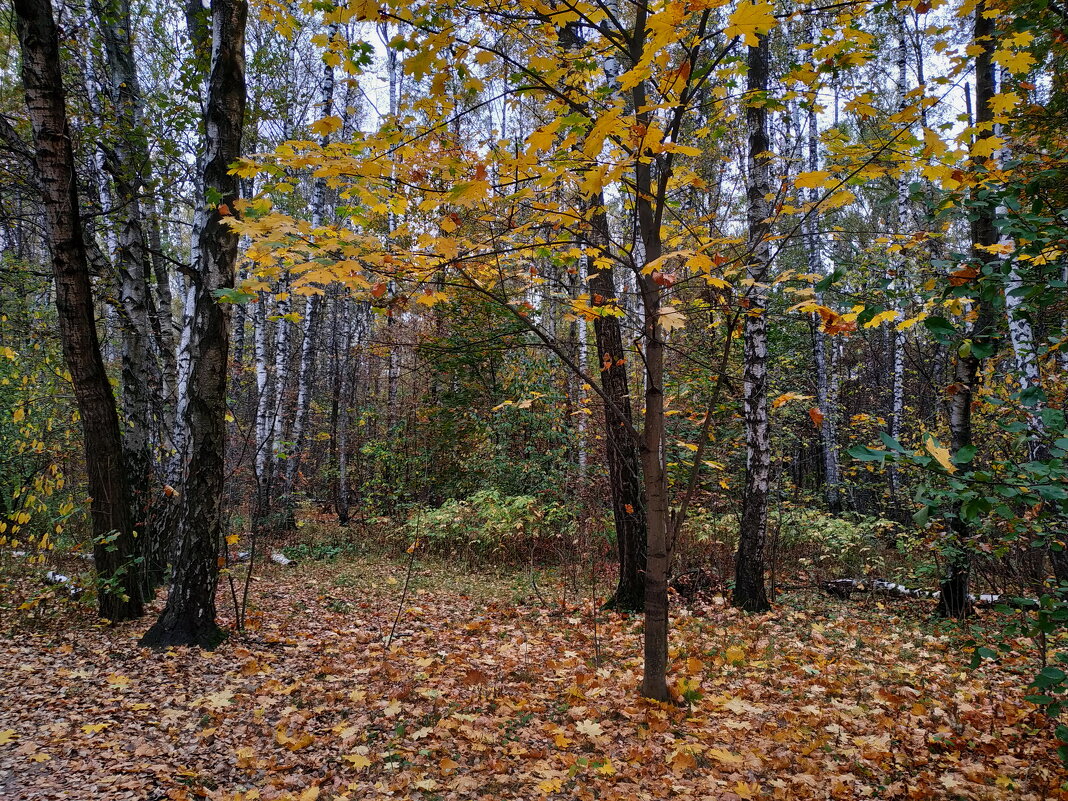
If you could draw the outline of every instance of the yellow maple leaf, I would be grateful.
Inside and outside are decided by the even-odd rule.
[[[1005,144],[1005,140],[1000,137],[991,135],[977,140],[974,144],[971,150],[971,158],[992,157]]]
[[[904,331],[927,318],[929,314],[925,311],[914,317],[906,319],[896,325],[896,330],[900,331]]]
[[[809,399],[809,397],[795,392],[788,392],[779,396],[772,401],[772,408],[776,409],[781,407],[787,403],[794,400],[804,400]]]
[[[739,664],[745,661],[745,650],[739,646],[729,646],[725,652],[725,657],[727,662],[733,664]]]
[[[941,445],[938,440],[933,437],[929,437],[925,443],[925,448],[938,463],[950,473],[955,473],[958,468],[952,463],[949,450]]]
[[[372,760],[365,755],[361,754],[348,754],[341,758],[350,763],[355,769],[362,769],[368,767],[372,764]]]
[[[579,722],[576,726],[576,731],[587,736],[592,737],[600,736],[603,732],[602,728],[599,723],[585,720]]]
[[[1015,92],[1004,92],[994,95],[989,102],[989,106],[992,111],[997,114],[1008,113],[1020,103],[1021,97]]]
[[[723,32],[729,38],[742,37],[746,45],[755,47],[759,45],[759,35],[767,33],[777,24],[773,14],[773,6],[769,3],[756,3],[743,0],[730,15],[728,25]]]
[[[0,732],[0,745],[5,745],[17,740],[17,733],[12,729],[7,729]]]
[[[343,121],[341,117],[334,115],[329,115],[314,122],[309,126],[312,131],[320,136],[327,136],[341,129],[343,125]]]
[[[887,310],[874,315],[871,320],[864,324],[864,328],[873,328],[879,326],[884,322],[896,320],[898,317],[898,312],[894,310]]]
[[[1014,75],[1026,74],[1037,62],[1030,52],[1025,51],[1015,52],[1003,49],[1000,49],[995,51],[992,57],[994,61]]]
[[[713,758],[722,763],[729,766],[736,766],[744,763],[744,759],[739,755],[721,748],[711,748],[705,753],[708,757]]]
[[[799,188],[822,188],[828,181],[831,177],[831,172],[823,170],[800,172],[795,179],[795,185]]]
[[[660,311],[659,321],[661,326],[665,332],[669,332],[677,328],[683,328],[686,324],[686,318],[683,313],[670,306],[663,306]]]
[[[557,792],[562,788],[563,784],[562,779],[556,778],[548,779],[543,781],[538,784],[538,788],[545,794],[549,794]]]

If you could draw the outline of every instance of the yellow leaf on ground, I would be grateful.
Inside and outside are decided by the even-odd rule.
[[[590,737],[595,737],[603,734],[603,730],[599,723],[584,720],[579,722],[576,726],[576,730],[580,733]]]
[[[742,664],[745,660],[745,650],[739,646],[729,646],[725,652],[725,657],[727,662],[733,664]]]
[[[729,766],[737,766],[744,763],[744,759],[739,755],[721,748],[711,748],[706,753],[707,756]]]

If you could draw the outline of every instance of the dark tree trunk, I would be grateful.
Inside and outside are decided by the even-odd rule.
[[[764,578],[764,552],[770,479],[770,439],[767,400],[767,352],[766,289],[762,288],[770,267],[769,225],[767,220],[771,213],[766,197],[770,191],[770,165],[768,155],[767,112],[762,100],[768,86],[768,39],[761,35],[759,45],[748,50],[748,89],[750,96],[746,114],[749,138],[748,214],[749,236],[749,263],[746,271],[753,283],[747,296],[749,303],[744,322],[745,355],[743,396],[747,451],[746,483],[735,570],[734,605],[749,612],[762,612],[770,609]]]
[[[218,577],[218,557],[222,531],[226,394],[228,360],[230,307],[215,300],[214,291],[233,287],[238,237],[223,221],[233,211],[238,192],[237,177],[228,174],[229,166],[239,157],[246,96],[244,42],[247,6],[244,0],[214,0],[212,17],[213,41],[206,113],[206,152],[203,182],[206,193],[217,193],[220,205],[204,210],[202,227],[194,231],[199,245],[193,271],[194,302],[189,339],[192,359],[188,387],[179,410],[179,419],[188,427],[187,462],[184,466],[180,514],[172,580],[166,607],[160,618],[141,640],[142,645],[159,648],[183,644],[213,649],[225,636],[216,623],[215,593]]]
[[[112,391],[104,366],[97,335],[87,253],[78,211],[77,180],[63,92],[58,37],[50,0],[14,0],[16,26],[23,57],[22,75],[35,144],[36,156],[52,252],[59,326],[66,364],[70,372],[82,425],[94,540],[95,565],[101,581],[98,606],[101,617],[116,621],[138,618],[143,611],[136,542],[130,517],[129,491],[123,466],[121,434]]]
[[[594,328],[602,390],[604,394],[604,423],[610,496],[617,543],[619,571],[616,589],[606,603],[607,608],[636,612],[643,610],[645,601],[645,574],[647,558],[647,534],[640,447],[635,435],[627,367],[619,318],[612,315],[595,317]],[[596,257],[588,259],[587,270],[592,305],[596,307],[611,303],[617,296],[610,250],[611,238],[603,191],[582,202],[583,212],[590,214],[590,230],[585,236],[586,244],[603,255],[602,263],[598,264]],[[559,40],[566,51],[579,52],[584,44],[580,27],[573,22],[559,28]]]
[[[953,368],[954,383],[948,388],[948,408],[952,455],[972,443],[972,403],[977,391],[981,360],[975,354],[976,346],[989,343],[995,334],[992,307],[976,293],[976,317],[968,334],[973,346],[962,356],[958,351]],[[942,617],[965,618],[974,611],[968,595],[971,568],[970,539],[972,533],[958,502],[953,512],[947,554],[947,572],[941,583],[941,594],[936,613]],[[975,63],[977,143],[993,135],[991,100],[997,92],[992,54],[995,48],[993,20],[986,17],[987,3],[981,0],[974,13],[974,44],[981,48]],[[983,248],[996,244],[999,238],[995,222],[994,208],[987,204],[977,208],[971,226],[972,258],[980,263],[994,258]]]
[[[593,320],[602,388],[608,401],[604,405],[604,425],[610,494],[616,535],[619,571],[616,589],[606,605],[611,608],[628,611],[640,611],[644,608],[645,574],[647,554],[645,502],[643,492],[640,451],[633,435],[633,415],[621,328],[617,316],[600,316]],[[612,268],[608,266],[597,267],[591,264],[589,286],[594,305],[600,305],[616,297],[616,290]],[[607,219],[603,209],[603,195],[594,199],[600,211],[594,211],[595,243],[598,247],[607,247]]]
[[[669,600],[667,590],[667,579],[671,556],[668,538],[669,514],[665,444],[664,370],[665,334],[661,321],[661,289],[655,281],[639,268],[637,278],[642,300],[645,350],[645,409],[641,451],[646,523],[646,555],[643,648],[643,679],[641,689],[643,696],[658,701],[669,701],[667,682],[669,631]],[[637,159],[635,166],[635,200],[639,235],[644,246],[644,263],[636,266],[642,268],[660,258],[662,251],[661,229],[666,183],[659,179],[655,188],[651,160]],[[634,26],[635,36],[631,43],[631,61],[636,64],[641,62],[645,44],[646,8],[639,6]],[[653,121],[647,103],[646,86],[643,80],[633,88],[632,99],[638,124],[648,128]]]

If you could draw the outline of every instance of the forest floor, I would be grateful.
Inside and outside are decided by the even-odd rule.
[[[484,576],[442,566],[419,565],[404,605],[405,562],[364,559],[268,568],[253,586],[249,631],[233,635],[213,654],[186,649],[154,654],[135,645],[150,619],[108,628],[97,626],[88,611],[68,604],[27,614],[4,602],[0,623],[0,797],[8,801],[36,799],[302,799],[441,799],[1068,799],[1049,724],[1022,696],[1038,660],[1031,642],[1022,639],[1001,661],[970,670],[962,642],[977,631],[935,625],[926,602],[841,602],[812,593],[785,595],[768,616],[744,616],[712,598],[673,610],[671,679],[681,703],[666,706],[640,700],[640,618],[597,612],[592,602],[560,607],[561,584],[546,579],[536,603],[516,603],[531,591],[528,576]],[[224,619],[233,609],[225,585],[218,600]],[[988,634],[1001,625],[990,616],[977,625]],[[399,623],[391,648],[384,644],[399,609]]]

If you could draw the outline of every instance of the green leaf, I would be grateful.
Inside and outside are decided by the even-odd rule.
[[[976,446],[972,445],[966,445],[961,447],[953,457],[953,462],[961,465],[970,463],[974,457],[977,450]]]
[[[847,454],[860,461],[872,462],[877,461],[882,462],[888,454],[888,452],[871,449],[866,446],[859,445],[854,446],[847,450]]]
[[[924,325],[940,344],[946,345],[950,344],[957,334],[957,329],[946,318],[939,316],[927,317],[923,322]]]

